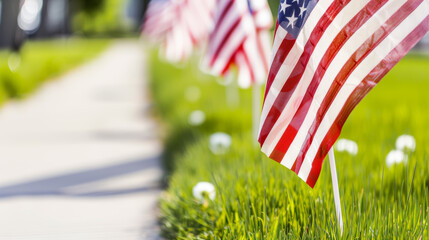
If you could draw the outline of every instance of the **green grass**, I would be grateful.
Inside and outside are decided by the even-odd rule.
[[[59,40],[39,41],[30,41],[25,44],[19,53],[12,53],[6,50],[0,51],[0,103],[4,103],[7,99],[14,98],[21,98],[26,96],[32,92],[45,81],[64,72],[93,57],[104,49],[108,45],[109,40],[93,39],[57,39]]]
[[[150,55],[151,87],[156,108],[166,127],[164,164],[168,171],[168,188],[160,200],[162,235],[168,239],[420,239],[429,239],[429,192],[429,97],[427,93],[429,86],[429,59],[416,55],[405,57],[358,106],[347,121],[340,137],[355,140],[359,146],[359,152],[355,157],[344,153],[336,153],[341,200],[343,206],[344,232],[342,238],[337,227],[328,161],[325,161],[320,177],[314,189],[310,188],[291,171],[264,156],[251,142],[251,90],[240,90],[240,107],[229,107],[225,101],[225,88],[216,83],[214,78],[204,75],[195,68],[197,60],[178,68],[158,60],[155,52]],[[398,136],[405,133],[413,135],[417,143],[416,151],[410,156],[408,163],[387,168],[385,161],[386,154],[395,148],[395,141]],[[225,155],[213,155],[208,148],[208,136],[218,130],[232,135],[233,141],[231,149]],[[217,192],[215,201],[207,200],[202,204],[192,197],[192,186],[201,181],[208,181],[215,185]],[[188,113],[198,109],[203,110],[207,116],[206,122],[197,128],[187,124]],[[188,102],[183,95],[190,86],[198,86],[202,93],[199,102]]]

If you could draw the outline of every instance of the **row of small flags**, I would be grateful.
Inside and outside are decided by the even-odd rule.
[[[143,33],[152,40],[161,44],[163,55],[169,62],[181,62],[187,60],[194,50],[200,48],[206,48],[206,53],[201,65],[202,70],[217,76],[227,76],[235,66],[238,70],[238,85],[246,89],[255,83],[262,84],[265,80],[269,67],[269,58],[271,41],[270,30],[273,24],[272,15],[266,0],[152,0],[149,5],[143,27]]]
[[[211,74],[224,77],[230,73],[232,66],[237,66],[239,86],[245,87],[264,82],[267,77],[264,103],[262,109],[258,140],[265,154],[293,171],[310,186],[314,187],[320,173],[323,161],[329,153],[338,221],[342,223],[339,197],[334,158],[332,149],[349,114],[364,97],[429,30],[429,0],[280,0],[271,57],[269,59],[270,39],[270,29],[273,22],[267,0],[151,0],[143,28],[144,33],[152,39],[162,43],[165,57],[172,62],[183,61],[198,47],[207,47],[203,65]]]

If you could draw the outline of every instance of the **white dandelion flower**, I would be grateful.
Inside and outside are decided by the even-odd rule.
[[[415,151],[416,146],[416,142],[414,137],[410,135],[402,135],[398,137],[396,141],[396,147],[398,150],[407,151],[411,151],[411,152]]]
[[[208,197],[212,200],[214,200],[216,196],[216,191],[214,185],[208,182],[199,182],[194,186],[192,191],[195,198],[202,202],[204,202],[204,193],[206,193]]]
[[[198,126],[204,123],[206,117],[204,112],[200,110],[195,110],[197,111],[194,111],[190,114],[188,119],[188,123],[193,126]]]
[[[386,164],[389,168],[390,167],[395,164],[403,163],[407,163],[408,158],[406,154],[403,151],[399,150],[391,150],[386,157]]]
[[[339,152],[347,152],[352,155],[354,156],[357,155],[358,151],[358,147],[357,143],[351,140],[345,139],[339,139],[336,144],[335,147],[335,149]]]
[[[212,152],[212,153],[217,155],[226,153],[229,149],[232,143],[232,141],[231,136],[225,133],[219,132],[211,135],[209,139],[209,147]]]

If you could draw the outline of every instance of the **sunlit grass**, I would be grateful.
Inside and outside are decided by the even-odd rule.
[[[93,39],[56,39],[58,40],[38,41],[30,41],[25,44],[19,53],[15,53],[5,50],[0,51],[0,102],[2,103],[9,98],[21,98],[26,96],[36,89],[40,84],[49,79],[60,74],[93,57],[104,49],[108,45],[109,40]]]
[[[166,125],[166,148],[164,163],[169,171],[168,188],[161,199],[161,222],[163,235],[169,239],[387,239],[429,239],[428,225],[429,221],[429,165],[427,159],[429,155],[429,96],[427,92],[429,85],[429,59],[415,55],[404,58],[357,107],[347,122],[340,137],[354,140],[360,147],[356,157],[345,153],[336,153],[341,199],[343,205],[344,233],[342,238],[337,227],[329,168],[326,160],[319,179],[314,189],[310,188],[291,171],[264,156],[253,144],[251,137],[251,94],[249,90],[240,90],[240,107],[231,107],[226,104],[224,87],[218,85],[213,78],[198,72],[196,60],[179,69],[158,60],[154,52],[150,57],[151,65],[151,86],[156,109]],[[403,134],[413,135],[416,140],[416,151],[408,158],[408,164],[400,164],[387,168],[385,161],[386,155],[395,148],[396,138]],[[207,139],[213,132],[226,132],[232,136],[232,148],[225,155],[215,155],[210,152]],[[192,187],[200,181],[208,181],[215,185],[217,191],[216,200],[203,204],[192,196]],[[188,115],[195,110],[203,110],[207,120],[200,126],[190,126],[187,122]],[[188,102],[184,96],[189,86],[198,86],[202,97],[196,102]]]

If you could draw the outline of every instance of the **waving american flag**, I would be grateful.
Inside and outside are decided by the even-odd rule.
[[[207,53],[203,64],[213,75],[224,76],[230,72],[232,66],[236,65],[238,68],[238,82],[241,87],[246,88],[257,82],[263,82],[268,72],[269,62],[270,37],[268,32],[271,27],[273,22],[270,10],[267,4],[266,0],[218,0],[215,15],[215,27],[210,35]]]
[[[362,99],[403,56],[429,31],[429,0],[281,0],[279,8],[271,65],[269,73],[261,119],[259,139],[263,152],[273,159],[292,170],[312,188],[315,184],[321,170],[322,162],[338,137],[345,121],[353,109]]]

